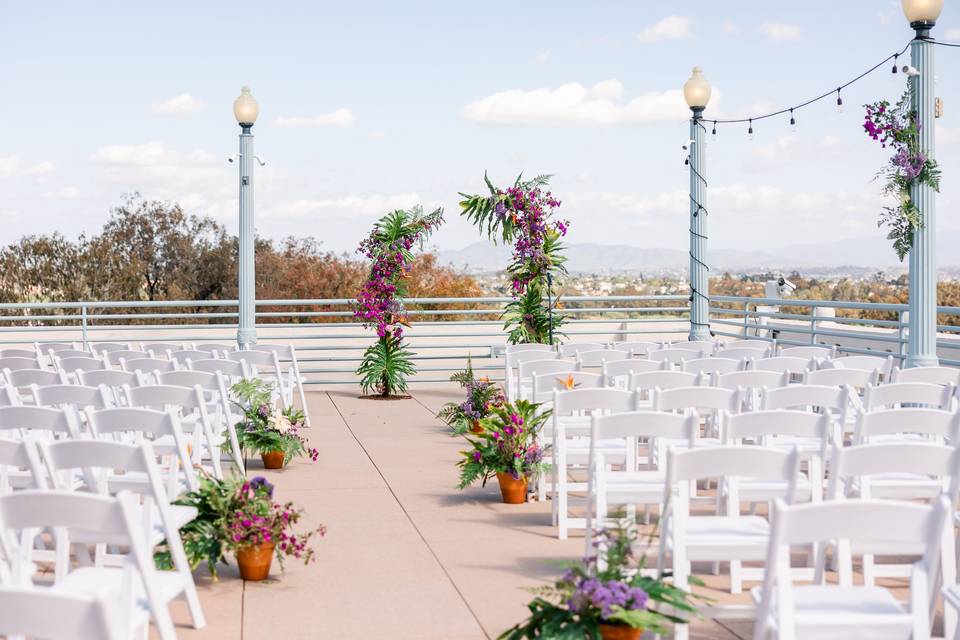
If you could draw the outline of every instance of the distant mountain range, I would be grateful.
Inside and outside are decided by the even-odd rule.
[[[796,269],[874,269],[905,268],[907,264],[898,262],[890,244],[881,234],[865,238],[829,241],[815,244],[801,244],[753,251],[719,249],[710,252],[708,261],[713,271],[732,270],[742,271],[767,270],[786,272]],[[568,269],[576,273],[661,272],[687,269],[689,260],[686,250],[583,243],[567,245]],[[438,252],[439,261],[476,273],[494,272],[503,269],[510,259],[510,247],[495,246],[488,242],[477,242],[461,249]],[[960,232],[940,232],[937,240],[938,264],[940,268],[960,266]]]

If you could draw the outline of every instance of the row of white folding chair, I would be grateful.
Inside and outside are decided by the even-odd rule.
[[[61,490],[31,489],[0,496],[0,549],[9,565],[4,572],[9,576],[4,585],[59,593],[85,595],[96,594],[110,599],[120,607],[119,617],[127,621],[125,637],[132,637],[134,628],[144,629],[151,619],[164,640],[175,639],[176,634],[169,609],[170,602],[181,596],[189,601],[195,628],[204,626],[205,622],[189,568],[175,571],[158,571],[154,565],[152,545],[143,532],[144,507],[127,491],[115,496]],[[55,531],[56,549],[55,575],[53,587],[34,586],[34,566],[32,552],[41,532],[50,528]],[[73,566],[69,554],[71,545],[124,547],[128,550],[122,557],[122,567],[107,567],[101,559],[92,566]],[[187,561],[185,555],[181,553],[181,562]]]

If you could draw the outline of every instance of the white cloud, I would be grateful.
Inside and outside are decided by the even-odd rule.
[[[950,41],[960,41],[960,28],[952,28],[944,30],[944,39]]]
[[[827,148],[834,147],[840,144],[841,140],[838,136],[827,134],[819,141],[818,146],[823,148]]]
[[[190,93],[182,93],[167,100],[153,105],[152,109],[155,114],[163,116],[185,118],[190,116],[206,108],[206,104],[195,98]]]
[[[691,19],[687,17],[671,15],[654,24],[646,28],[638,34],[637,38],[640,43],[651,43],[666,40],[681,39],[686,38],[691,36]]]
[[[786,135],[779,137],[771,143],[758,145],[752,149],[751,155],[762,160],[769,161],[781,159],[785,153],[789,154],[789,150],[795,146],[797,142],[797,136]]]
[[[514,125],[577,126],[605,125],[685,119],[690,115],[680,90],[644,93],[627,101],[623,98],[623,84],[614,78],[587,87],[575,82],[562,85],[556,89],[544,88],[529,90],[509,90],[496,93],[466,105],[461,111],[461,116],[468,120],[484,124]],[[713,89],[713,104],[719,101],[719,90]]]
[[[30,167],[26,172],[30,175],[34,175],[38,176],[45,175],[55,172],[56,166],[52,161],[43,161]]]
[[[275,119],[274,125],[280,127],[324,126],[351,126],[356,122],[357,118],[355,114],[349,109],[345,108],[341,108],[332,112],[315,116],[282,116]]]
[[[391,210],[407,208],[422,202],[420,196],[412,191],[392,195],[378,194],[352,194],[314,198],[303,198],[271,207],[270,218],[293,219],[312,219],[332,217],[381,215]]]
[[[772,22],[766,22],[761,25],[760,29],[767,37],[773,40],[784,41],[794,41],[799,40],[801,32],[798,26],[789,24]]]
[[[52,199],[63,200],[74,200],[80,198],[82,195],[79,189],[74,186],[68,186],[58,190],[46,193],[45,197]]]
[[[8,156],[4,157],[0,157],[0,178],[13,176],[16,173],[20,166],[20,159],[16,156]]]

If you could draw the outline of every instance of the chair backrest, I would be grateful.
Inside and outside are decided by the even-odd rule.
[[[693,441],[699,425],[697,413],[685,415],[652,411],[630,411],[605,415],[593,415],[592,420],[593,442],[618,438],[660,438]]]
[[[682,450],[671,447],[668,454],[667,469],[667,486],[688,484],[693,480],[726,477],[736,477],[784,481],[793,484],[799,471],[799,457],[798,452],[757,446],[720,445],[695,449]]]
[[[737,348],[744,348],[758,350],[764,350],[771,349],[775,343],[771,341],[767,341],[760,339],[738,339],[719,343],[718,347],[723,350]]]
[[[764,389],[762,404],[762,409],[796,409],[801,408],[823,409],[838,412],[846,412],[849,406],[850,391],[848,387],[838,387],[800,384],[772,389]]]
[[[884,357],[865,355],[851,355],[835,358],[830,361],[834,367],[848,369],[857,369],[871,371],[877,370],[883,376],[888,379],[894,366],[894,360],[892,354]]]
[[[38,359],[38,351],[31,349],[9,348],[0,348],[0,358],[17,357],[19,358]]]
[[[608,411],[612,413],[630,411],[636,409],[635,394],[630,391],[608,388],[589,388],[564,391],[555,390],[553,398],[553,417],[567,416],[577,412]]]
[[[653,361],[664,362],[674,365],[680,365],[683,361],[691,359],[701,358],[705,355],[702,349],[692,348],[676,348],[672,346],[669,348],[653,351],[648,354],[648,358]]]
[[[143,407],[163,410],[169,407],[179,407],[187,409],[196,409],[205,405],[202,394],[198,394],[195,387],[168,385],[147,385],[126,389],[129,407]]]
[[[805,371],[802,383],[810,385],[835,386],[847,386],[859,389],[864,389],[869,385],[875,385],[878,381],[878,371],[872,370],[837,368],[829,368],[813,371]]]
[[[725,422],[724,443],[733,443],[747,438],[760,440],[765,444],[775,442],[779,435],[794,438],[814,438],[821,439],[825,448],[829,434],[829,419],[827,415],[795,410],[787,410],[777,409],[746,412],[728,416]],[[820,453],[827,454],[825,449]]]
[[[930,367],[915,367],[904,369],[895,367],[891,374],[891,381],[896,383],[899,382],[921,382],[944,385],[951,384],[955,386],[960,386],[960,368],[937,366]]]
[[[507,344],[503,353],[513,353],[521,351],[536,351],[555,352],[556,348],[552,345],[536,343],[525,343],[521,344]]]
[[[259,343],[248,348],[249,350],[256,351],[262,351],[276,353],[280,359],[292,359],[295,354],[295,351],[293,346],[289,344],[269,344]],[[544,350],[552,350],[551,345],[538,345],[538,347],[545,348]]]
[[[173,385],[181,387],[194,387],[198,386],[205,391],[219,391],[219,386],[216,374],[203,371],[180,370],[176,371],[161,372],[159,378],[160,385]]]
[[[61,407],[69,405],[75,409],[80,410],[89,407],[100,409],[107,407],[109,403],[104,387],[75,384],[54,384],[56,385],[40,386],[34,385],[32,391],[37,404],[44,407]]]
[[[508,353],[504,356],[507,368],[517,368],[522,362],[527,362],[558,359],[560,356],[557,352],[541,350],[527,350]]]
[[[865,411],[870,411],[907,405],[918,405],[932,408],[945,409],[949,408],[954,389],[952,385],[945,386],[921,382],[898,382],[884,385],[870,385],[865,389],[863,403]]]
[[[53,352],[45,352],[49,354],[52,353],[54,358],[58,358],[87,357],[87,358],[94,357],[101,357],[91,352],[78,349],[63,349]]]
[[[118,350],[107,352],[104,354],[108,362],[112,364],[119,365],[124,360],[129,361],[135,359],[150,358],[154,357],[148,352],[131,349]]]
[[[21,430],[26,433],[34,431],[41,431],[75,437],[79,434],[76,417],[73,411],[68,408],[62,410],[48,407],[24,406],[9,406],[0,408],[0,432],[4,431]]]
[[[782,387],[788,384],[788,374],[784,372],[757,370],[720,373],[715,378],[715,386],[728,389],[743,389],[747,390]]]
[[[31,437],[21,440],[14,440],[6,438],[0,438],[0,495],[8,493],[15,489],[30,488],[48,488],[44,478],[38,479],[34,478],[28,483],[22,483],[20,478],[15,475],[11,478],[11,472],[16,472],[22,469],[29,469],[35,466],[38,456],[36,448],[36,439]],[[0,566],[0,583],[3,583],[3,570]],[[1,566],[4,560],[0,560]]]
[[[762,358],[754,360],[751,366],[753,370],[766,371],[772,371],[781,373],[785,372],[795,374],[800,374],[807,370],[816,368],[816,361],[812,358],[784,356],[776,356],[778,357]]]
[[[103,359],[89,356],[87,357],[69,357],[63,358],[57,357],[55,361],[57,369],[66,373],[73,373],[79,371],[89,371],[110,369],[108,365]]]
[[[927,408],[900,408],[863,412],[857,418],[854,443],[866,443],[876,436],[887,436],[901,434],[923,434],[940,438],[947,438],[954,442],[960,428],[960,413]]]
[[[831,499],[839,499],[847,495],[853,480],[859,480],[859,497],[870,498],[870,476],[893,474],[907,474],[937,477],[944,482],[944,488],[952,504],[956,502],[960,469],[960,449],[932,442],[906,441],[855,445],[847,447],[834,444],[830,460],[830,481],[827,494]]]
[[[65,382],[63,372],[35,369],[23,369],[14,371],[4,370],[4,377],[8,383],[16,387],[27,387],[31,385],[50,385],[59,384]]]
[[[170,351],[176,351],[188,349],[189,347],[183,343],[171,342],[140,342],[140,349],[145,352],[152,352],[157,355],[166,353]]]
[[[753,360],[768,357],[770,354],[770,349],[765,347],[755,348],[737,347],[739,348],[728,348],[717,351],[715,355],[718,357],[739,360]]]
[[[712,374],[729,373],[739,371],[744,368],[744,362],[740,360],[723,357],[706,357],[682,361],[682,370],[691,373]]]
[[[565,373],[579,370],[576,361],[569,359],[560,359],[553,358],[549,359],[538,359],[520,362],[517,368],[518,372],[518,378],[521,380],[529,380],[530,376],[535,375],[551,373]]]
[[[698,385],[701,379],[699,375],[686,372],[662,370],[649,372],[635,373],[629,379],[629,389],[642,392],[651,391],[656,388],[665,389]]]
[[[245,351],[230,351],[226,353],[227,359],[232,361],[241,362],[245,361],[250,365],[261,367],[265,366],[269,367],[273,367],[276,360],[276,356],[274,352],[256,351]]]
[[[100,343],[90,343],[90,350],[94,353],[100,355],[113,352],[130,350],[132,346],[128,343],[114,342],[104,342]]]
[[[185,366],[188,360],[197,361],[195,360],[207,359],[211,357],[212,353],[210,352],[195,350],[169,350],[164,352],[171,361],[175,361]]]
[[[624,342],[615,342],[611,344],[612,348],[628,352],[633,355],[645,355],[651,352],[663,348],[661,343],[645,341],[626,341]]]
[[[574,389],[602,388],[603,379],[602,374],[576,371],[557,374],[553,373],[537,374],[532,376],[533,383],[532,388],[532,402],[547,402],[552,401],[554,390],[562,391]]]
[[[606,345],[602,343],[595,343],[585,342],[583,343],[567,343],[559,345],[559,354],[563,357],[570,357],[575,356],[584,351],[591,351],[605,349]]]
[[[11,371],[26,370],[38,370],[43,368],[38,358],[36,356],[32,357],[4,357],[0,358],[0,370],[7,369]]]
[[[794,357],[819,360],[832,358],[836,356],[836,347],[812,346],[801,346],[785,347],[781,349],[780,354],[783,357]]]
[[[149,459],[143,450],[150,447],[148,442],[138,445],[102,440],[79,439],[37,443],[43,468],[32,468],[35,480],[50,482],[54,490],[73,490],[71,484],[76,475],[64,472],[83,471],[87,490],[104,495],[112,493],[99,474],[86,472],[103,469],[119,476],[129,474],[145,474],[148,482],[137,480],[123,482],[123,486],[136,488],[138,493],[154,494],[158,486],[160,500],[166,500],[166,493],[162,488],[151,448]]]
[[[93,386],[103,385],[112,388],[120,388],[124,386],[138,386],[139,382],[135,374],[136,373],[117,370],[81,370],[79,376],[80,383],[84,385]]]
[[[12,637],[48,638],[52,640],[67,640],[73,638],[96,638],[104,640],[120,640],[129,636],[124,631],[120,622],[125,614],[121,613],[114,603],[99,595],[88,593],[79,593],[62,590],[42,589],[30,586],[0,584],[0,636]]]
[[[177,369],[177,361],[155,358],[151,358],[121,359],[120,363],[124,371],[148,373],[169,371],[173,371]]]
[[[36,342],[35,346],[38,352],[45,354],[51,352],[57,352],[65,350],[77,350],[77,344],[72,342]]]
[[[217,359],[209,358],[207,359],[194,361],[190,359],[189,364],[190,370],[212,373],[220,372],[223,375],[229,378],[243,378],[245,374],[242,363],[224,359]]]
[[[236,349],[236,343],[218,343],[213,342],[209,343],[194,343],[191,347],[195,350],[207,352],[215,354],[219,354]]]
[[[581,367],[600,367],[604,362],[613,361],[620,361],[629,358],[630,354],[624,351],[613,349],[596,349],[598,350],[581,351],[577,353],[577,360]]]
[[[739,411],[740,403],[740,391],[707,386],[688,386],[665,389],[656,389],[653,398],[653,409],[659,411],[672,411],[697,410],[701,412],[705,409],[711,412],[717,412],[724,411],[730,413],[735,413]]]
[[[717,343],[710,341],[681,341],[671,342],[668,346],[669,349],[678,349],[692,351],[701,353],[702,357],[712,355],[717,346]]]
[[[664,363],[641,358],[629,358],[627,359],[609,362],[604,362],[601,371],[604,377],[605,382],[608,386],[612,386],[618,378],[625,378],[624,382],[628,384],[632,375],[636,373],[640,373],[663,370]]]

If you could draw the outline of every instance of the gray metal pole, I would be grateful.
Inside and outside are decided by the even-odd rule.
[[[935,190],[927,185],[914,184],[911,189],[911,198],[919,209],[922,228],[915,230],[909,258],[909,329],[907,366],[934,366],[938,364],[936,345],[937,305],[937,290]],[[917,35],[911,45],[911,64],[919,71],[919,75],[911,78],[912,107],[917,112],[920,127],[919,136],[919,149],[930,158],[934,158],[935,150],[934,136],[935,125],[934,53],[935,47],[929,39],[930,24],[914,23]]]
[[[707,222],[706,199],[707,191],[705,153],[705,132],[702,120],[703,108],[692,108],[693,114],[690,123],[690,138],[692,142],[689,151],[690,186],[690,269],[689,276],[691,289],[690,308],[690,326],[689,341],[709,340],[712,338],[709,326],[709,281],[706,261],[707,239]]]
[[[252,125],[241,125],[242,129],[239,141],[239,175],[240,179],[239,196],[239,276],[238,289],[239,311],[237,338],[238,348],[244,349],[256,343],[255,312],[255,249],[253,187],[253,142]]]

